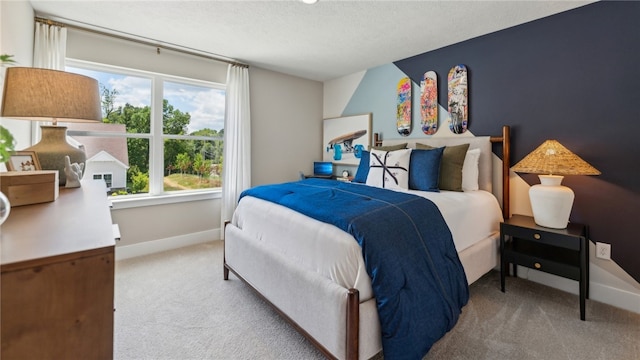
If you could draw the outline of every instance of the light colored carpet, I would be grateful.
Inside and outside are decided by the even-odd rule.
[[[323,359],[322,355],[244,284],[231,274],[229,282],[222,279],[222,241],[216,241],[153,255],[116,262],[115,331],[114,356],[116,360],[143,359]],[[506,294],[500,291],[499,274],[492,271],[470,287],[471,297],[454,329],[435,345],[423,360],[444,359],[565,359],[569,360],[612,359],[640,359],[640,314],[635,314],[587,299],[587,321],[579,321],[578,296],[520,279],[507,278]]]

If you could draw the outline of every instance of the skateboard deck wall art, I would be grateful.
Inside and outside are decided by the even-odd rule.
[[[412,123],[411,114],[411,79],[408,77],[403,77],[397,84],[397,130],[400,135],[407,136],[411,133],[411,121]]]
[[[449,128],[453,133],[458,134],[464,133],[467,129],[468,121],[468,93],[467,70],[465,65],[459,64],[450,69],[448,76],[448,101],[449,123]]]
[[[437,76],[434,71],[429,71],[424,74],[420,85],[421,89],[420,107],[421,111],[421,123],[422,131],[427,135],[433,135],[437,131],[438,125],[438,99]]]

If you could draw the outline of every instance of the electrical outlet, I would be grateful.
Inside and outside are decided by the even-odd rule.
[[[610,260],[611,258],[611,244],[606,243],[596,242],[596,257],[602,259]]]

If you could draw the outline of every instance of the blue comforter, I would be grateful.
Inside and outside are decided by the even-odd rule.
[[[367,186],[320,179],[309,179],[296,182],[254,187],[242,193],[241,197],[252,196],[283,205],[315,219],[334,225],[354,236],[361,246],[367,271],[371,278],[381,325],[384,360],[403,359],[421,359],[429,350],[433,344],[455,325],[463,306],[468,302],[468,286],[465,274],[453,243],[450,231],[437,207],[431,201],[414,195]]]

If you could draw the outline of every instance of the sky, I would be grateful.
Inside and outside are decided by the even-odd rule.
[[[224,128],[225,100],[225,91],[220,89],[213,89],[204,87],[165,81],[163,98],[169,101],[169,104],[183,112],[192,115],[188,129],[188,133],[206,128],[220,130]],[[134,76],[117,74],[71,67],[66,67],[67,71],[81,74],[97,79],[100,85],[112,90],[117,89],[114,107],[124,106],[127,102],[131,105],[140,107],[149,106],[151,101],[151,79]]]

